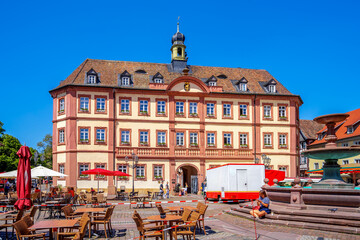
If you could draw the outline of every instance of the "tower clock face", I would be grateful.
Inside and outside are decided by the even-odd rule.
[[[185,82],[184,87],[185,92],[186,91],[190,91],[190,83],[189,82]]]

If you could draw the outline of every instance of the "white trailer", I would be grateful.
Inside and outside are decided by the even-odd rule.
[[[215,168],[207,169],[206,177],[207,179],[207,186],[206,195],[208,199],[234,200],[243,199],[257,199],[265,178],[265,168],[263,164],[227,164]]]

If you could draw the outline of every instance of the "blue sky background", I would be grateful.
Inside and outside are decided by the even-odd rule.
[[[91,1],[0,1],[0,53],[1,89],[0,100],[1,104],[0,117],[8,134],[14,135],[29,146],[34,146],[48,133],[52,133],[52,100],[48,91],[54,88],[87,58],[99,59],[169,63],[170,59],[171,36],[176,32],[177,17],[181,16],[180,30],[185,34],[189,64],[196,65],[253,68],[267,70],[293,93],[301,96],[304,102],[299,115],[304,119],[312,119],[318,115],[348,111],[359,108],[359,102],[360,26],[359,1],[202,1]]]

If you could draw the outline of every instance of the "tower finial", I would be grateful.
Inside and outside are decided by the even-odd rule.
[[[178,16],[177,28],[177,32],[179,32],[179,22],[180,16]]]

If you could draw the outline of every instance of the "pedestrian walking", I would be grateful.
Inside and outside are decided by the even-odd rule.
[[[163,182],[165,181],[161,181],[160,186],[160,197],[161,195],[163,199],[164,197],[164,189]]]
[[[170,191],[169,187],[169,183],[167,181],[166,186],[166,198],[169,199],[169,195]]]

